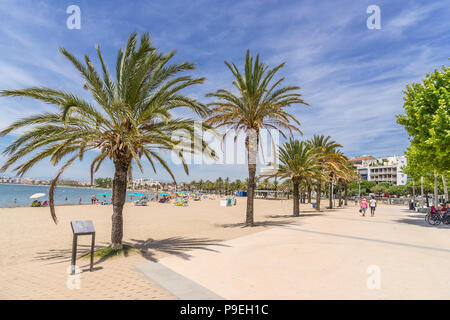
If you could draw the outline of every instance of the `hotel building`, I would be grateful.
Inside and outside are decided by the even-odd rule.
[[[388,182],[393,185],[405,185],[408,179],[407,175],[402,172],[402,167],[407,165],[406,156],[394,156],[383,158],[377,158],[370,156],[361,156],[349,160],[354,164],[357,169],[359,174],[363,180],[373,181],[377,183],[384,182]]]

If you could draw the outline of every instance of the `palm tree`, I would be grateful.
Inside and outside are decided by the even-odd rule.
[[[322,186],[324,182],[324,176],[327,176],[330,182],[330,190],[331,192],[331,185],[333,178],[338,171],[342,170],[342,166],[345,162],[345,159],[342,153],[337,150],[343,146],[333,140],[332,141],[330,136],[319,135],[314,135],[308,142],[313,148],[315,152],[321,167],[321,174],[317,176],[316,181],[316,210],[320,212],[320,203],[322,190]],[[332,195],[330,191],[330,208],[332,207]]]
[[[229,177],[227,177],[224,179],[224,183],[225,193],[228,194],[230,185],[230,181]]]
[[[293,189],[293,216],[299,216],[299,186],[302,182],[304,183],[320,174],[320,166],[316,156],[315,151],[310,144],[296,140],[290,139],[290,141],[285,143],[279,150],[279,167],[276,176],[283,178],[287,178],[292,181]]]
[[[0,96],[27,97],[42,101],[57,106],[55,111],[35,115],[16,121],[0,133],[3,136],[13,131],[31,125],[30,130],[22,134],[9,145],[4,152],[9,158],[0,170],[5,171],[12,165],[29,154],[31,158],[13,169],[22,176],[37,163],[47,158],[55,165],[64,160],[65,162],[52,182],[49,193],[50,209],[53,220],[57,223],[53,201],[53,193],[56,182],[63,172],[68,167],[77,159],[81,160],[87,151],[95,150],[100,151],[91,164],[91,178],[106,158],[112,160],[115,170],[113,182],[112,200],[113,204],[111,246],[114,251],[122,248],[123,228],[123,220],[122,213],[126,194],[127,178],[131,172],[132,165],[136,165],[143,171],[141,158],[147,159],[155,172],[156,161],[175,179],[167,163],[161,156],[158,150],[174,151],[181,160],[187,174],[188,169],[183,157],[183,152],[196,152],[189,144],[184,145],[172,133],[177,130],[184,130],[194,135],[193,123],[190,119],[173,118],[171,110],[181,107],[187,107],[200,116],[207,116],[207,108],[195,100],[179,93],[184,88],[204,82],[204,78],[193,78],[179,73],[195,69],[195,64],[187,62],[181,63],[168,63],[175,53],[163,54],[151,46],[149,33],[143,34],[138,45],[137,33],[131,33],[124,49],[120,49],[117,56],[115,79],[111,76],[98,45],[96,48],[102,71],[100,76],[87,54],[84,63],[61,47],[60,52],[69,60],[80,73],[85,82],[84,87],[91,93],[95,105],[69,92],[45,87],[36,87],[20,90],[1,90]],[[198,149],[207,148],[204,143]]]
[[[224,62],[235,78],[233,85],[238,90],[237,94],[225,89],[220,89],[206,96],[219,99],[209,105],[212,106],[211,115],[206,121],[207,124],[230,129],[224,134],[226,135],[232,130],[237,134],[243,131],[246,135],[246,147],[248,158],[248,168],[249,176],[247,192],[246,226],[253,226],[254,220],[253,216],[256,166],[260,133],[262,129],[271,129],[278,130],[284,138],[285,136],[281,129],[287,129],[292,135],[292,131],[300,131],[297,126],[301,124],[289,113],[283,109],[294,104],[308,104],[300,98],[300,94],[295,92],[300,87],[294,86],[280,87],[285,78],[272,82],[275,75],[284,65],[283,63],[271,69],[259,61],[259,54],[254,61],[247,49],[245,61],[244,74],[242,74],[234,63]]]
[[[347,205],[348,197],[348,183],[352,181],[354,181],[358,179],[358,172],[355,167],[351,162],[349,162],[347,157],[345,158],[346,160],[344,165],[346,169],[341,171],[340,178],[343,183],[344,193],[344,203],[345,207]]]

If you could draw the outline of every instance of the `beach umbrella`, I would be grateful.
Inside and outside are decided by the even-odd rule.
[[[31,194],[30,199],[34,199],[42,197],[46,195],[45,193],[37,193],[32,195]]]

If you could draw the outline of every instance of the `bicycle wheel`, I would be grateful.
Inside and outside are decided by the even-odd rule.
[[[434,225],[439,225],[441,222],[440,216],[438,214],[434,214],[430,219],[430,220],[433,226]]]
[[[430,216],[429,212],[428,214],[426,214],[425,218],[424,218],[427,223],[430,224],[431,224],[429,220]]]

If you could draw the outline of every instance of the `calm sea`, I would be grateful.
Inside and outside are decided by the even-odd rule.
[[[30,206],[33,199],[29,199],[30,196],[36,193],[45,193],[44,197],[37,199],[42,202],[48,199],[49,186],[18,185],[12,184],[0,184],[0,207]],[[91,203],[91,196],[96,194],[98,199],[104,199],[104,197],[97,195],[105,192],[111,194],[111,190],[103,189],[83,188],[61,187],[56,187],[54,193],[55,205],[74,204],[78,204],[80,196],[82,200],[81,203],[86,204]],[[106,199],[110,200],[110,196],[106,196]],[[131,198],[127,195],[127,202]],[[14,199],[16,199],[16,203],[14,203]]]

